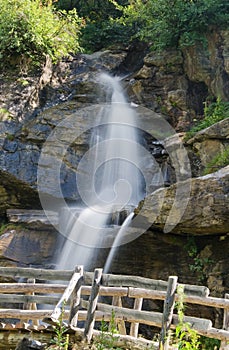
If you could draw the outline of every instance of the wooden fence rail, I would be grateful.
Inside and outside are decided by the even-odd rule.
[[[11,277],[11,282],[0,282],[0,319],[9,319],[0,325],[4,329],[9,329],[10,319],[17,319],[19,323],[31,320],[30,329],[33,325],[37,330],[42,329],[50,322],[57,322],[61,314],[72,329],[77,330],[79,321],[83,323],[85,337],[89,342],[93,332],[95,321],[110,321],[112,312],[114,313],[119,333],[126,337],[126,321],[130,324],[130,336],[138,337],[139,324],[144,324],[161,329],[160,341],[162,349],[167,349],[168,344],[168,333],[170,328],[175,328],[179,321],[173,310],[175,301],[179,300],[179,295],[175,293],[177,286],[184,286],[184,302],[187,303],[222,309],[224,313],[223,323],[220,329],[213,327],[212,320],[185,315],[184,322],[188,322],[192,328],[202,335],[221,340],[221,349],[227,349],[229,338],[228,322],[229,304],[228,294],[223,298],[217,298],[209,296],[209,290],[206,286],[184,285],[177,283],[177,277],[170,277],[168,281],[155,280],[136,276],[127,276],[103,274],[101,269],[96,269],[94,273],[90,272],[83,272],[83,266],[77,266],[74,271],[52,270],[25,268],[16,268],[0,267],[0,279]],[[160,300],[164,301],[164,312],[159,312],[152,310],[142,310],[143,304],[145,299]],[[49,304],[51,309],[38,309],[41,304]],[[125,307],[130,303],[122,304],[129,299],[133,308]],[[5,304],[16,304],[15,308],[7,308]],[[17,282],[24,277],[28,282]],[[12,328],[18,329],[17,322],[16,326],[12,324]]]

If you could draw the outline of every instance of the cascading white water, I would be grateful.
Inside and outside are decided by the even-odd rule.
[[[66,226],[70,230],[66,234],[67,238],[61,253],[61,257],[58,266],[64,269],[73,267],[77,264],[84,265],[90,269],[90,262],[93,257],[94,248],[103,246],[103,242],[106,238],[107,232],[109,231],[106,227],[109,223],[110,218],[113,212],[120,212],[123,208],[130,207],[136,207],[143,196],[140,184],[141,184],[140,161],[138,154],[138,135],[137,130],[134,126],[135,113],[127,102],[123,93],[119,79],[110,76],[106,74],[102,74],[99,79],[100,83],[104,85],[112,94],[111,101],[102,108],[99,116],[101,123],[101,128],[97,128],[92,138],[92,143],[88,153],[81,162],[81,168],[91,174],[91,181],[81,181],[80,193],[84,204],[82,211],[77,217],[74,214],[74,208],[71,212],[71,224]],[[116,233],[120,237],[125,227],[125,221],[121,230],[114,227],[113,233],[113,243],[117,244]],[[130,214],[128,225],[133,217]],[[112,255],[109,259],[110,262],[114,253],[112,250]]]
[[[124,221],[122,225],[117,234],[113,244],[111,248],[105,264],[103,269],[104,273],[108,273],[117,248],[119,246],[119,242],[122,238],[122,236],[125,232],[126,230],[129,226],[134,215],[134,212],[131,212],[128,216]]]

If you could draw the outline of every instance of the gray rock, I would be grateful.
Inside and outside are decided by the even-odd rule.
[[[188,180],[191,190],[186,207],[187,193],[187,183],[183,181],[183,187],[184,191],[182,194],[182,182],[180,189],[179,200],[175,199],[177,184],[173,184],[168,188],[161,188],[154,192],[145,199],[144,204],[139,214],[146,220],[151,222],[152,216],[158,209],[158,205],[162,204],[160,212],[154,221],[152,227],[162,230],[167,222],[167,225],[176,223],[176,226],[172,229],[172,233],[181,234],[204,235],[223,234],[227,234],[229,229],[229,224],[228,220],[229,214],[229,166],[228,166],[212,174]],[[183,215],[180,219],[180,215],[185,207]],[[172,217],[170,214],[173,207]]]
[[[25,337],[19,342],[15,350],[43,350],[47,344],[43,344],[39,341],[29,339]]]

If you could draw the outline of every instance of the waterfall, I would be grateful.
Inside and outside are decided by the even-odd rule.
[[[113,244],[111,248],[104,267],[104,273],[108,273],[113,259],[116,252],[116,250],[120,243],[121,238],[122,240],[122,235],[124,234],[126,230],[129,226],[134,215],[134,212],[131,212],[128,216],[124,221],[120,229],[117,234]]]
[[[62,250],[60,259],[57,263],[58,267],[65,269],[74,267],[77,263],[89,268],[95,252],[95,248],[117,246],[120,238],[127,224],[129,225],[133,216],[131,212],[138,204],[145,194],[141,187],[142,179],[140,159],[138,152],[138,131],[135,122],[136,115],[134,110],[126,100],[120,83],[119,79],[105,74],[99,76],[99,81],[111,95],[111,100],[102,107],[98,117],[100,121],[100,127],[93,131],[89,150],[80,162],[79,166],[83,173],[88,174],[79,179],[78,185],[83,205],[80,214],[78,206],[74,212],[74,207],[69,210],[70,215],[65,217],[66,227],[66,240]],[[116,221],[111,219],[114,213],[121,212],[126,209],[128,218],[124,222],[122,227],[117,226],[118,221],[116,216]],[[109,259],[109,265],[114,254],[114,248],[111,248],[111,253]]]

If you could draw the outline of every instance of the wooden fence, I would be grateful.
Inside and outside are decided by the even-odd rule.
[[[89,342],[95,329],[95,321],[105,320],[109,322],[113,312],[119,333],[124,337],[138,337],[139,323],[159,328],[161,348],[167,349],[168,343],[168,332],[170,328],[175,328],[179,321],[177,316],[174,312],[174,302],[178,300],[179,296],[176,291],[178,286],[183,286],[184,303],[202,305],[209,307],[223,309],[224,315],[221,329],[212,327],[212,320],[185,315],[183,321],[188,323],[198,334],[221,340],[221,349],[228,349],[229,333],[229,293],[223,298],[211,297],[208,287],[177,283],[177,276],[170,276],[168,281],[156,280],[135,276],[127,276],[107,274],[103,274],[101,269],[95,269],[94,273],[90,272],[84,272],[82,266],[77,266],[74,271],[49,270],[41,269],[0,267],[0,278],[5,281],[0,284],[0,319],[4,320],[0,325],[0,329],[4,330],[26,328],[30,330],[43,331],[48,328],[50,323],[56,323],[61,315],[67,322],[70,329],[78,330],[80,325],[83,329],[84,336]],[[151,310],[143,310],[143,301],[147,299],[164,301],[164,306],[162,312],[158,312]],[[3,306],[13,304],[12,308]],[[125,306],[131,304],[131,307]],[[127,336],[127,328],[129,333]]]

